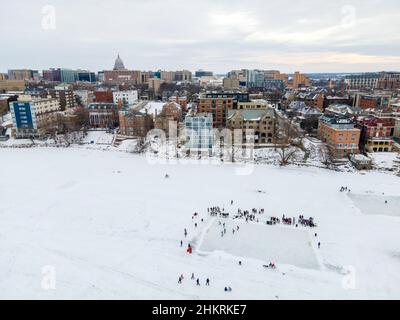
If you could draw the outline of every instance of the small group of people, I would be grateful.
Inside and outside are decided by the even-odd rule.
[[[276,269],[276,267],[275,263],[271,262],[267,265],[263,265],[264,268]]]
[[[351,191],[350,188],[349,190],[347,186],[343,187],[345,186],[341,186],[340,191],[341,192],[346,192],[344,191],[350,192]]]
[[[276,217],[272,216],[271,216],[269,221],[265,222],[269,225],[279,224],[280,223],[280,219]]]
[[[181,284],[183,282],[184,278],[183,274],[181,274],[178,279],[178,283]],[[211,279],[207,278],[205,284],[207,286],[211,285],[210,284],[210,280]],[[198,277],[196,280],[196,286],[200,286],[200,280]],[[191,280],[195,280],[195,276],[194,273],[192,273],[191,278]]]
[[[213,206],[215,207],[211,207],[207,208],[208,214],[211,216],[219,216],[217,215],[222,216],[220,215],[225,214],[225,211],[223,207],[222,209],[218,206]]]
[[[288,225],[293,225],[291,224],[295,225],[295,217],[285,217],[285,215],[283,215],[282,218],[282,223]]]
[[[243,219],[243,218],[247,221],[245,222],[254,221],[258,222],[259,221],[257,217],[256,216],[257,212],[258,214],[262,214],[264,213],[264,209],[260,209],[258,210],[254,208],[252,209],[251,213],[247,210],[241,210],[239,207],[237,214],[233,217],[236,219]]]
[[[308,219],[304,218],[304,216],[303,215],[299,215],[299,223],[304,226],[315,227],[316,227],[316,225],[314,221],[313,217],[309,217]]]
[[[220,221],[218,221],[218,225],[221,226],[221,237],[223,237],[227,232],[227,231],[226,227],[225,222],[223,223]],[[238,224],[236,227],[237,228],[232,228],[232,232],[233,236],[236,232],[238,232],[240,228]]]

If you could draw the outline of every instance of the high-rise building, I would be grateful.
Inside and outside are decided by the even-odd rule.
[[[211,71],[197,70],[199,71],[195,71],[195,77],[199,78],[202,77],[211,77],[213,76],[213,72]]]
[[[25,89],[25,81],[23,80],[0,80],[0,92],[5,91],[24,91]]]
[[[238,78],[231,78],[227,77],[223,79],[223,86],[224,90],[235,90],[240,88],[240,83]]]
[[[61,82],[68,83],[72,83],[76,81],[77,80],[76,76],[76,72],[75,70],[67,69],[60,69],[60,76]]]
[[[224,97],[222,95],[218,96],[217,94],[209,94],[211,95],[206,95],[199,98],[198,112],[203,113],[211,114],[213,121],[214,128],[225,127],[226,123],[226,120],[228,109],[233,109],[233,98],[228,96]]]
[[[249,88],[258,88],[275,89],[284,90],[285,86],[287,83],[288,76],[279,72],[274,70],[270,71],[258,70],[246,70],[246,86]]]
[[[52,81],[61,82],[61,69],[57,69],[51,68],[52,69],[44,70],[42,72],[43,79],[47,80],[48,81]]]
[[[92,72],[85,70],[77,70],[75,73],[76,81],[82,81],[89,82],[93,83],[96,82],[96,77],[94,72]]]
[[[160,89],[161,84],[161,80],[157,78],[150,78],[148,81],[148,85],[150,90],[151,89],[156,93],[158,93]]]
[[[293,76],[292,83],[293,88],[296,89],[302,87],[307,87],[310,85],[310,81],[308,77],[304,74],[300,73],[301,72],[296,71]]]
[[[66,110],[67,109],[75,107],[75,98],[74,93],[71,87],[72,86],[66,85],[55,86],[54,90],[51,90],[50,93],[52,97],[58,99],[62,111]]]
[[[30,101],[15,101],[10,103],[10,107],[12,118],[14,128],[16,137],[28,137],[36,135],[37,131],[37,126],[36,115],[33,103]]]
[[[8,79],[11,80],[33,80],[37,77],[38,73],[37,70],[23,69],[14,69],[12,70],[8,70]]]
[[[180,71],[176,71],[175,74],[175,81],[184,82],[190,82],[192,79],[192,75],[191,71],[186,70],[182,70]]]
[[[359,74],[347,75],[344,80],[344,83],[347,85],[348,89],[372,89],[377,88],[379,76],[378,73],[362,73],[364,74]]]
[[[400,73],[396,72],[383,72],[379,74],[379,76],[377,86],[378,89],[385,90],[396,90],[400,89]]]

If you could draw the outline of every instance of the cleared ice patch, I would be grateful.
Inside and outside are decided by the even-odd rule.
[[[279,264],[289,264],[304,268],[315,269],[320,269],[318,261],[313,249],[308,231],[301,228],[287,227],[274,225],[274,226],[252,223],[243,223],[236,220],[220,219],[221,223],[225,222],[226,232],[224,236],[220,236],[224,226],[221,226],[216,219],[206,231],[200,244],[199,251],[203,253],[210,253],[216,251],[223,251],[232,255],[240,257],[244,257],[262,260],[265,263],[273,262]],[[239,226],[239,231],[236,231],[236,226]]]
[[[400,216],[400,196],[385,196],[357,194],[352,194],[348,194],[348,195],[355,205],[363,214],[374,215],[399,216]]]

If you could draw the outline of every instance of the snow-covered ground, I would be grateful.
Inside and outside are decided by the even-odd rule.
[[[373,160],[373,164],[376,169],[386,171],[393,171],[400,172],[400,157],[399,153],[395,152],[377,152],[373,153],[369,153],[368,156]]]
[[[239,175],[235,164],[152,164],[143,156],[123,152],[91,150],[80,147],[60,148],[0,149],[0,157],[2,165],[0,192],[0,298],[63,298],[212,299],[289,299],[294,298],[321,299],[400,299],[400,217],[395,215],[365,214],[346,192],[339,192],[340,186],[349,186],[351,194],[400,197],[400,179],[393,175],[375,172],[357,173],[337,172],[313,167],[305,168],[257,165],[245,175]],[[296,217],[300,214],[314,217],[319,227],[268,226],[260,219],[260,225],[207,216],[207,207],[216,205],[236,211],[241,209],[264,208],[267,215]],[[212,230],[220,220],[230,225],[240,223],[241,227],[237,234],[221,239]],[[263,268],[271,258],[278,265],[276,270]],[[201,287],[197,286],[190,278],[192,272],[201,280]],[[194,246],[194,254],[188,254],[185,249],[189,242]],[[375,208],[387,206],[384,201],[373,201]],[[182,285],[177,283],[180,273],[185,275]],[[224,293],[224,286],[232,286],[232,292]],[[49,283],[49,278],[55,280],[55,290]],[[210,279],[212,285],[204,286],[206,277]],[[188,237],[183,236],[184,228],[188,229]],[[199,212],[198,217],[192,219],[193,212]]]
[[[299,229],[294,227],[270,226],[259,223],[242,223],[232,220],[221,219],[225,222],[225,226],[221,225],[214,221],[210,228],[206,228],[204,237],[199,247],[199,252],[207,252],[222,251],[238,257],[253,258],[263,261],[273,262],[278,261],[284,264],[289,264],[301,267],[315,269],[320,269],[313,249],[311,239],[309,232],[303,228]],[[221,236],[224,228],[228,231]],[[239,225],[239,230],[235,229]]]
[[[102,145],[110,145],[113,141],[114,135],[107,132],[108,131],[102,130],[89,130],[86,136],[82,140],[83,143],[95,144]]]

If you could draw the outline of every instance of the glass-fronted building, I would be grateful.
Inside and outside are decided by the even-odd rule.
[[[194,116],[187,116],[185,119],[186,141],[186,148],[193,150],[211,150],[213,146],[213,120],[211,114],[198,114]]]

